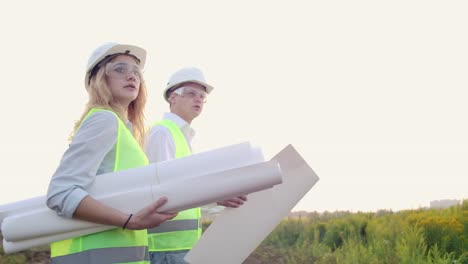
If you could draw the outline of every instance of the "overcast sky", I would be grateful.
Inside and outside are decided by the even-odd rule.
[[[261,147],[267,160],[288,144],[292,144],[322,179],[294,209],[311,211],[401,209],[428,206],[431,200],[468,198],[468,126],[467,122],[468,54],[468,7],[465,1],[213,1],[47,1],[9,1],[0,3],[1,69],[3,102],[0,106],[3,114],[0,142],[1,167],[0,204],[45,194],[50,180],[68,143],[67,138],[84,108],[87,96],[83,83],[86,61],[95,47],[109,41],[138,45],[146,49],[148,54],[145,76],[150,95],[147,107],[147,121],[158,120],[168,108],[162,97],[162,91],[169,75],[180,67],[199,66],[215,89],[210,95],[203,114],[191,124],[197,132],[193,145],[198,152],[246,141]]]

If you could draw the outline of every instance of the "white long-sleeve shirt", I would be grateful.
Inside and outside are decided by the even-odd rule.
[[[150,131],[146,143],[145,151],[147,156],[150,163],[154,163],[169,160],[175,159],[175,154],[176,152],[174,140],[171,133],[169,129],[163,126],[153,126]],[[191,141],[195,135],[195,132],[186,121],[177,115],[169,112],[164,114],[163,118],[171,121],[177,125],[181,130],[185,138],[189,148],[192,153]]]
[[[90,116],[82,123],[80,128],[74,136],[72,141],[63,156],[57,169],[52,178],[48,188],[47,199],[47,203],[48,207],[56,211],[59,215],[71,218],[78,205],[84,197],[88,195],[86,189],[94,180],[100,174],[112,172],[114,168],[116,145],[118,126],[118,121],[113,113],[105,111],[97,112]],[[131,123],[127,122],[127,126],[131,130]]]
[[[169,129],[163,126],[153,126],[150,131],[146,141],[145,151],[150,163],[152,163],[175,159],[176,150],[174,140]],[[168,119],[178,126],[183,134],[192,153],[192,145],[191,147],[192,140],[195,135],[195,132],[186,121],[177,115],[171,112],[163,114],[163,119]],[[218,213],[225,208],[214,204],[210,204],[201,207],[202,213],[204,216],[208,215]]]

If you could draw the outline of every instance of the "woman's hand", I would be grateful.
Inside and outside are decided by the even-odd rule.
[[[129,220],[129,215],[111,207],[105,205],[99,202],[88,195],[81,201],[74,214],[74,218],[105,225],[111,225],[122,228],[128,219],[128,222],[124,228],[135,230],[151,228],[159,225],[165,221],[174,218],[178,213],[162,213],[156,212],[157,209],[167,202],[167,198],[163,197],[132,215]]]
[[[134,230],[147,229],[155,227],[168,220],[172,219],[177,216],[177,213],[165,213],[157,212],[156,210],[167,202],[167,197],[160,197],[157,201],[142,209],[132,216],[127,224],[126,228],[129,229]]]

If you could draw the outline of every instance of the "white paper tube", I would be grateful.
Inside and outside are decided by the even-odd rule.
[[[119,209],[127,213],[136,212],[161,196],[167,196],[169,201],[158,210],[163,212],[183,210],[237,196],[250,193],[272,187],[273,185],[281,183],[281,172],[277,162],[264,162],[236,169],[174,181],[152,187],[152,192],[150,186],[119,193],[98,199],[105,204]],[[59,217],[51,210],[44,209],[12,216],[5,219],[3,226],[5,240],[12,242],[35,239],[44,236],[57,235],[63,233],[96,227],[101,225],[90,222]],[[36,222],[43,223],[40,228],[31,224],[32,218]]]
[[[253,147],[247,142],[238,144],[188,156],[175,160],[165,161],[157,163],[157,173],[160,183],[164,183],[171,180],[180,179],[199,176],[245,166],[265,161],[263,155],[260,149]]]
[[[164,184],[159,186],[167,186],[166,191],[161,187],[161,191],[166,193],[167,197],[173,197],[172,203],[165,206],[167,210],[175,211],[177,207],[182,210],[231,197],[249,193],[268,188],[282,181],[280,169],[277,162],[266,162],[257,164],[220,173],[197,177],[187,180],[181,181],[192,183],[190,190],[195,189],[199,191],[187,193],[187,188],[178,184]],[[4,249],[7,254],[46,244],[65,239],[94,233],[111,229],[116,227],[93,224],[94,226],[74,231],[61,233],[13,242],[3,240]],[[213,181],[214,183],[205,184],[206,181]],[[124,201],[115,200],[113,201],[123,203]],[[159,210],[163,211],[164,207]],[[66,219],[71,221],[75,220]]]
[[[41,237],[27,240],[23,240],[16,242],[10,242],[3,239],[3,248],[5,253],[8,254],[13,253],[35,247],[49,244],[56,241],[59,241],[71,238],[104,231],[109,230],[115,228],[110,226],[101,226],[88,229],[84,229],[76,231],[54,235]]]
[[[139,188],[149,183],[156,184],[177,178],[179,179],[217,172],[258,163],[263,161],[263,156],[260,149],[252,147],[249,142],[245,142],[237,144],[191,155],[180,159],[153,164],[148,165],[151,169],[144,167],[133,169],[135,173],[130,177],[120,177],[127,174],[123,171],[98,175],[94,183],[86,190],[92,195],[98,194],[103,195],[110,194],[114,192]],[[46,196],[41,196],[0,206],[0,225],[3,218],[13,214],[31,210],[38,209],[45,206]],[[157,170],[159,177],[155,174]],[[119,177],[117,181],[115,177]]]
[[[244,194],[248,194],[269,188],[282,182],[281,170],[278,162],[274,161],[264,162],[244,167],[197,177],[193,177],[180,181],[173,181],[157,186],[154,192],[169,197],[168,202],[159,208],[158,211],[165,212],[175,212],[223,200],[227,198],[237,197]]]
[[[45,196],[43,196],[7,205],[4,209],[7,215],[4,219],[5,223],[1,223],[2,233],[5,239],[12,242],[27,239],[32,239],[45,235],[43,234],[52,235],[59,234],[63,232],[74,231],[98,226],[97,224],[85,221],[74,219],[70,219],[56,216],[56,212],[49,209],[46,205]],[[91,196],[105,204],[115,207],[124,212],[133,212],[140,209],[154,200],[151,190],[151,186],[158,184],[156,173],[156,164],[150,164],[150,165],[142,167],[110,173],[102,174],[97,177],[93,185],[88,188],[88,192]],[[36,225],[31,225],[31,219],[39,223],[47,223],[41,225],[41,229],[37,229]],[[128,197],[123,203],[121,196]]]
[[[108,198],[114,196],[116,192],[122,192],[126,190],[132,190],[146,186],[150,187],[147,191],[151,192],[150,186],[154,184],[158,184],[156,174],[156,164],[150,164],[150,165],[142,167],[110,173],[102,174],[98,176],[93,184],[87,190],[90,195],[94,197],[100,197],[104,201]],[[9,221],[14,221],[19,220],[18,225],[22,225],[24,221],[31,222],[27,217],[23,218],[22,215],[30,215],[37,214],[38,217],[37,222],[42,223],[41,221],[57,214],[46,206],[46,197],[42,196],[0,206],[0,224],[3,236],[6,238],[10,237],[11,233],[17,233],[22,239],[26,239],[24,232],[28,232],[29,228],[16,230],[9,228],[9,224],[4,224],[3,220],[12,217]],[[90,227],[88,222],[76,220],[76,225],[78,229]],[[60,223],[56,228],[62,232]],[[30,238],[38,236],[33,233]],[[67,223],[66,219],[62,218],[64,223]],[[44,232],[48,232],[46,227]],[[33,224],[29,227],[35,227]]]
[[[93,184],[87,190],[90,195],[96,199],[99,197],[103,199],[110,196],[109,200],[115,199],[116,193],[122,193],[129,190],[138,189],[148,186],[154,186],[161,182],[156,174],[156,170],[166,182],[176,179],[181,179],[230,169],[263,161],[263,156],[260,149],[256,148],[252,148],[248,142],[242,143],[209,151],[196,154],[180,159],[154,164],[139,168],[111,173],[102,174],[98,176]],[[22,213],[22,212],[29,211],[41,212],[45,216],[56,213],[49,210],[45,205],[45,197],[43,196],[6,205],[0,208],[0,218]],[[4,231],[2,232],[7,239],[10,240],[10,229],[2,224]],[[90,227],[87,222],[81,221],[81,223],[77,223],[76,228],[86,228]],[[132,211],[139,203],[132,204],[124,203],[127,204],[128,211]],[[18,237],[25,239],[27,230],[18,232]],[[64,232],[60,224],[56,228],[57,232]],[[115,205],[124,212],[125,208],[121,209],[120,204]],[[50,232],[47,229],[43,232]],[[30,238],[35,237],[34,233]],[[153,201],[157,198],[153,196]]]
[[[24,200],[18,201],[13,203],[7,204],[0,206],[0,227],[4,218],[8,217],[7,216],[19,213],[37,208],[43,205],[45,205],[46,199],[44,196],[39,196],[41,197],[36,197]]]
[[[14,215],[6,218],[2,224],[3,236],[6,241],[15,242],[28,239],[32,239],[44,236],[55,235],[85,229],[98,227],[102,225],[91,222],[57,216],[55,212],[47,208],[44,208],[36,210]],[[139,189],[135,189],[106,196],[96,198],[101,202],[109,206],[117,208],[126,213],[134,213],[154,201],[151,190],[151,186],[147,186]],[[32,223],[37,223],[41,223],[40,228]]]
[[[127,170],[98,175],[94,184],[89,187],[88,192],[92,197],[98,194],[105,197],[108,194],[112,194],[114,191],[134,189],[143,186],[147,185],[153,181],[157,181],[156,172],[156,164],[150,164],[146,166],[132,169],[132,174],[129,178]],[[40,196],[3,205],[0,206],[0,225],[4,218],[15,214],[19,214],[30,211],[47,208],[46,205],[46,196]],[[115,180],[117,176],[119,180]],[[159,182],[155,182],[156,185]]]

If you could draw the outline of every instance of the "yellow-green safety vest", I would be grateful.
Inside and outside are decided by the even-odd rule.
[[[138,264],[149,263],[147,230],[125,230],[121,228],[117,228],[111,230],[57,242],[51,244],[51,264],[91,263],[92,264],[115,263],[129,263]],[[118,131],[116,143],[116,149],[114,171],[123,170],[148,165],[147,157],[131,133],[126,126],[114,112],[107,110],[92,108],[84,120],[96,112],[107,111],[113,113],[118,121]]]
[[[171,220],[167,221],[156,227],[148,230],[148,244],[150,252],[177,251],[182,250],[190,250],[199,239],[202,232],[200,224],[201,212],[200,208],[192,208],[178,213],[177,217]],[[179,127],[170,120],[165,119],[160,122],[153,123],[153,127],[159,125],[166,127],[170,131],[175,144],[175,158],[180,158],[191,154],[190,149],[184,136]],[[157,145],[152,147],[158,147]]]

